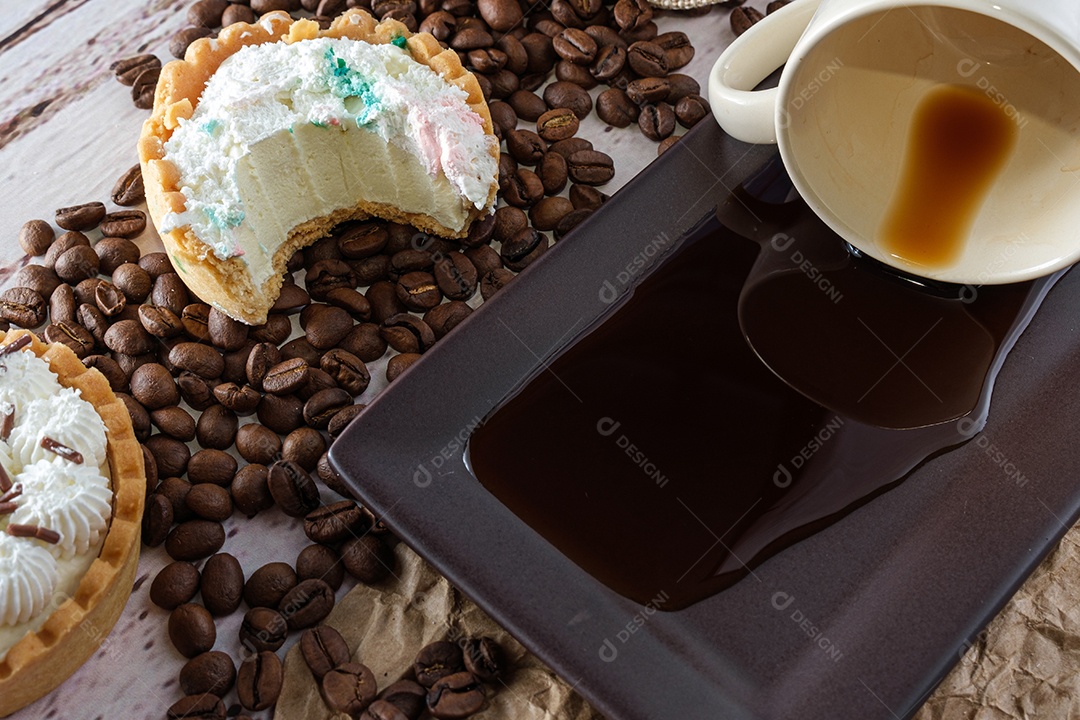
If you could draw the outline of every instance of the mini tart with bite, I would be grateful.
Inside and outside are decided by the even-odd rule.
[[[328,234],[337,223],[373,217],[411,225],[427,233],[449,238],[466,237],[471,222],[492,212],[497,192],[499,144],[479,85],[453,50],[444,50],[429,33],[412,34],[395,19],[377,23],[363,10],[349,10],[322,31],[314,20],[292,20],[286,12],[267,13],[255,24],[237,23],[222,30],[216,39],[200,39],[189,47],[184,59],[164,66],[156,91],[153,113],[144,125],[139,147],[148,207],[174,267],[193,292],[229,316],[250,324],[261,324],[279,294],[285,267],[295,251]]]
[[[119,617],[131,593],[138,562],[141,521],[146,483],[142,451],[135,437],[128,412],[99,371],[86,368],[70,349],[62,344],[45,345],[28,331],[0,332],[0,717],[9,715],[55,689],[99,649]]]

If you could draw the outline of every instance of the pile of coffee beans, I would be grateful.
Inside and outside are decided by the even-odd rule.
[[[675,126],[692,127],[710,112],[696,80],[678,72],[695,52],[683,32],[659,33],[654,9],[643,0],[555,0],[549,4],[512,0],[201,0],[190,6],[188,27],[172,38],[171,52],[181,58],[189,44],[222,26],[280,9],[326,24],[346,8],[363,7],[380,19],[395,18],[411,29],[430,32],[475,74],[489,103],[496,133],[504,143],[499,165],[499,207],[459,242],[433,237],[401,224],[378,221],[348,222],[290,259],[282,292],[265,324],[252,328],[231,319],[191,295],[164,253],[142,254],[133,240],[146,228],[143,182],[138,165],[118,178],[107,204],[92,200],[57,210],[52,222],[31,219],[19,232],[20,247],[41,262],[24,266],[0,297],[0,329],[23,327],[71,348],[86,365],[99,370],[125,404],[142,445],[149,484],[142,539],[148,547],[163,546],[171,559],[152,582],[149,598],[167,614],[168,637],[186,662],[179,673],[184,697],[167,710],[167,718],[225,718],[224,696],[234,688],[244,709],[257,712],[274,706],[282,685],[282,663],[277,654],[291,633],[302,632],[300,646],[330,708],[365,718],[465,717],[485,705],[485,684],[499,678],[503,661],[497,644],[486,638],[427,646],[418,655],[412,680],[401,680],[378,693],[372,671],[352,659],[339,635],[323,624],[347,573],[362,583],[377,583],[393,571],[392,538],[377,517],[356,502],[327,461],[327,446],[365,406],[356,402],[372,381],[367,365],[389,356],[385,377],[391,382],[471,313],[479,298],[486,301],[608,199],[600,189],[616,173],[612,159],[576,133],[594,108],[601,121],[620,129],[634,124],[663,151],[676,140]],[[276,508],[295,519],[311,542],[293,562],[273,562],[247,575],[226,546],[224,523],[238,513],[249,517]],[[116,61],[112,68],[140,108],[150,108],[162,61],[145,54]],[[216,621],[246,605],[239,638],[248,655],[238,667],[226,653],[215,651]],[[746,7],[730,15],[738,33],[757,19]],[[323,505],[324,489],[344,498]]]

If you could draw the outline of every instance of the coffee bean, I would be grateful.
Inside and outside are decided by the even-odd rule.
[[[199,655],[188,661],[180,671],[179,679],[181,690],[188,695],[210,694],[221,698],[233,687],[236,677],[236,668],[228,654],[220,651],[211,651]]]
[[[641,105],[649,103],[657,103],[665,100],[670,96],[671,84],[667,78],[650,77],[635,79],[626,86],[626,95],[634,104]]]
[[[748,30],[755,24],[764,18],[764,14],[752,7],[737,7],[730,13],[730,25],[736,37],[740,36]]]
[[[265,342],[276,345],[285,341],[289,336],[291,332],[291,322],[287,316],[280,314],[272,314],[268,316],[266,323],[260,326],[252,327],[249,335],[249,339],[257,343]]]
[[[441,719],[446,718],[450,719],[465,718],[480,710],[487,700],[480,682],[470,673],[462,672],[441,679],[432,686],[427,697],[427,706],[433,717]]]
[[[431,688],[437,681],[448,676],[465,671],[464,657],[462,649],[457,643],[446,641],[436,641],[422,648],[418,654],[413,666],[414,673],[418,683],[424,687]]]
[[[289,564],[281,562],[273,562],[265,565],[253,572],[246,582],[243,595],[245,601],[250,608],[261,607],[277,608],[287,593],[297,585],[297,577],[295,572]]]
[[[506,145],[509,153],[518,163],[531,166],[536,164],[543,156],[547,149],[547,145],[536,133],[526,130],[514,130],[507,134]]]
[[[419,718],[426,708],[426,701],[427,689],[412,680],[399,680],[385,688],[379,696],[379,700],[390,704],[397,708],[408,718]]]
[[[111,388],[115,392],[122,392],[127,389],[128,380],[117,362],[107,355],[89,355],[83,359],[83,364],[88,368],[94,369],[101,373],[109,383]]]
[[[207,380],[187,371],[182,371],[176,380],[181,396],[185,402],[195,410],[204,411],[218,402],[214,395],[213,388]]]
[[[489,637],[475,637],[467,640],[462,648],[466,670],[483,682],[492,682],[496,680],[502,675],[504,662],[502,650],[498,643]]]
[[[505,268],[497,268],[484,275],[480,286],[482,298],[486,301],[492,297],[496,292],[513,280],[515,276],[513,272]]]
[[[309,579],[300,582],[285,594],[278,606],[278,610],[285,618],[290,630],[301,630],[318,624],[332,611],[335,601],[334,590],[322,579]]]
[[[505,32],[511,30],[522,21],[522,11],[516,0],[478,0],[477,9],[480,15],[492,30],[499,32]]]
[[[296,397],[292,395],[281,396],[271,395],[265,395],[257,402],[256,413],[259,421],[274,432],[285,435],[303,424],[304,420],[303,411],[303,403]],[[223,405],[230,407],[230,404],[219,397]],[[258,393],[251,388],[252,393],[257,397]],[[241,412],[234,407],[231,407],[234,411]]]
[[[173,524],[173,509],[171,501],[167,498],[158,494],[152,494],[146,503],[142,520],[142,539],[144,544],[149,547],[157,547],[164,543]]]
[[[370,304],[365,296],[357,290],[350,288],[337,288],[329,292],[326,299],[329,304],[346,311],[352,319],[362,321],[370,320],[371,310]],[[353,328],[351,322],[348,330]]]
[[[335,591],[340,588],[344,580],[345,570],[340,557],[336,550],[325,545],[315,544],[306,547],[298,555],[296,561],[296,571],[299,581],[314,578],[322,579]]]
[[[179,403],[180,397],[176,384],[168,370],[158,363],[148,363],[137,368],[132,374],[130,383],[132,396],[148,410],[154,410]],[[112,326],[106,336],[106,344],[116,352],[125,352],[122,348],[132,344],[122,338],[124,333],[122,329],[117,333],[121,335],[121,339],[113,343],[122,349],[111,346],[108,338],[118,327],[130,322],[130,327],[137,327],[140,332],[146,334],[134,321],[122,321]]]
[[[273,652],[280,648],[285,642],[288,632],[288,627],[284,617],[275,609],[266,607],[253,607],[245,614],[239,632],[239,638],[242,645],[250,652]]]
[[[183,310],[189,303],[189,295],[186,287],[178,275],[173,272],[159,275],[154,281],[151,297],[153,304],[166,307],[183,318]]]
[[[352,396],[348,391],[341,388],[326,388],[315,393],[304,404],[302,410],[303,420],[313,428],[325,429],[333,416],[342,409],[351,405],[353,400]]]
[[[598,48],[596,41],[581,29],[568,27],[553,38],[553,47],[556,53],[565,60],[576,65],[588,65],[595,59]]]
[[[451,13],[440,10],[428,15],[424,18],[419,27],[420,32],[428,32],[441,42],[447,42],[454,33],[456,29],[456,19]]]
[[[188,342],[181,342],[173,347],[169,353],[169,360],[175,367],[192,372],[208,380],[220,377],[224,369],[224,360],[219,352],[212,347],[200,343]]]
[[[94,245],[94,249],[99,259],[100,273],[107,275],[112,275],[122,265],[129,263],[137,263],[140,251],[137,245],[130,240],[122,237],[104,237]]]
[[[370,381],[370,375],[363,361],[354,354],[339,348],[335,348],[326,353],[319,362],[322,370],[330,375],[339,386],[353,396],[358,396],[366,390]]]
[[[281,362],[281,353],[277,346],[269,342],[259,342],[252,349],[247,360],[245,371],[248,383],[253,387],[261,390],[265,389],[263,383],[264,379],[271,370]],[[306,381],[306,374],[300,384]],[[306,361],[304,365],[306,369]]]
[[[206,520],[189,520],[174,527],[166,539],[165,546],[169,556],[175,560],[185,560],[192,561],[204,558],[220,550],[225,541],[225,532],[220,523]]]
[[[271,308],[271,312],[291,313],[310,304],[310,297],[308,293],[298,286],[292,283],[286,282],[283,285],[277,298]]]
[[[213,449],[202,449],[192,455],[187,470],[189,479],[193,484],[208,483],[224,487],[228,486],[232,481],[237,469],[237,462],[231,455],[221,450]]]
[[[338,544],[352,537],[360,536],[367,528],[364,516],[354,501],[345,500],[316,509],[305,517],[304,526],[305,533],[314,542],[330,545]]]
[[[665,50],[666,63],[669,69],[675,69],[680,68],[688,64],[694,56],[695,50],[685,32],[674,31],[661,34],[654,37],[653,42]]]
[[[152,288],[152,282],[149,275],[139,265],[132,263],[124,263],[116,268],[112,274],[113,284],[123,292],[129,303],[142,303],[149,295]]]
[[[257,423],[248,423],[238,428],[236,440],[236,446],[239,453],[247,462],[265,465],[272,463],[281,450],[281,440],[273,430]]]
[[[368,667],[360,663],[350,662],[338,666],[326,673],[323,677],[320,684],[323,699],[332,710],[356,717],[361,713],[375,700],[377,693],[377,683],[374,675]]]
[[[200,303],[187,304],[178,312],[185,332],[191,339],[197,342],[206,342],[210,341],[209,325],[210,306]],[[175,309],[169,308],[175,313]]]
[[[527,57],[526,74],[547,74],[553,67],[558,58],[556,54],[550,37],[539,32],[532,32],[520,38],[520,43],[525,51]]]
[[[193,514],[186,505],[186,498],[192,487],[190,483],[180,477],[172,476],[161,481],[157,488],[157,493],[169,499],[173,506],[174,522],[184,522],[192,518]],[[159,464],[159,473],[162,468],[158,462],[157,455],[152,453],[156,464]]]
[[[198,0],[188,8],[187,17],[188,23],[194,26],[201,26],[209,28],[222,27],[222,15],[229,4],[228,0]]]
[[[680,99],[675,106],[675,114],[677,119],[684,127],[691,128],[707,116],[711,110],[708,101],[699,95],[691,94]]]
[[[446,335],[472,312],[472,308],[462,301],[455,300],[438,306],[427,312],[424,316],[424,321],[431,329],[436,339],[440,339]]]
[[[249,517],[253,517],[259,512],[273,506],[274,502],[269,490],[267,480],[268,471],[265,465],[250,463],[239,470],[230,488],[230,492],[234,506],[241,512]]]
[[[309,365],[301,358],[295,358],[277,363],[267,371],[262,383],[263,390],[268,393],[279,394],[292,394],[307,382],[309,373]]]
[[[123,85],[132,86],[137,76],[145,70],[152,68],[161,68],[161,61],[153,54],[140,54],[115,61],[109,66],[117,80]]]
[[[269,466],[268,485],[270,492],[278,506],[288,515],[294,517],[302,517],[319,506],[319,494],[317,486],[306,471],[294,462],[286,461],[278,461]]]
[[[193,485],[186,497],[186,503],[189,509],[197,516],[203,519],[222,522],[232,516],[233,504],[229,489],[209,483],[199,483]]]
[[[191,563],[183,561],[174,561],[161,569],[152,581],[149,593],[150,600],[156,605],[166,610],[171,611],[183,604],[188,602],[198,593],[200,581],[200,573]]]
[[[210,341],[217,347],[226,351],[234,351],[240,349],[247,339],[248,331],[248,326],[228,316],[216,308],[211,307],[207,317],[207,329]]]
[[[542,183],[546,195],[557,195],[565,188],[568,178],[568,165],[565,157],[558,153],[548,152],[537,166],[536,172]]]
[[[588,209],[576,209],[563,217],[556,226],[554,234],[555,240],[560,241],[579,224],[592,214],[594,210]]]
[[[155,280],[163,274],[176,272],[165,252],[153,252],[144,254],[140,258],[138,263],[141,268],[148,273],[152,280]]]
[[[529,216],[534,228],[543,231],[553,231],[563,217],[574,210],[571,201],[563,197],[556,196],[544,198],[530,209]]]
[[[106,215],[105,206],[99,202],[89,202],[84,204],[66,207],[57,210],[55,214],[55,223],[63,229],[71,231],[83,231],[95,228]]]
[[[409,272],[418,271],[429,270],[433,267],[434,261],[434,257],[432,253],[426,250],[413,249],[411,248],[395,253],[391,258],[391,274],[399,276]]]
[[[341,550],[342,561],[346,570],[350,575],[367,584],[371,584],[381,581],[391,573],[394,565],[394,555],[380,537],[369,533],[358,538],[352,538],[346,541]]]
[[[544,186],[538,175],[534,172],[525,168],[521,168],[500,183],[500,189],[503,194],[503,198],[508,204],[521,208],[527,208],[544,197]]]
[[[634,71],[643,77],[662,77],[667,74],[670,68],[667,59],[665,49],[657,43],[648,41],[639,41],[630,45],[627,51],[627,62]]]
[[[136,164],[127,170],[115,183],[110,194],[112,202],[118,206],[126,207],[140,204],[145,198],[144,184],[140,165]],[[143,58],[153,58],[149,61],[160,67],[160,61],[154,56],[150,55]],[[124,84],[133,84],[135,78],[131,77],[131,83]]]
[[[299,643],[301,653],[313,676],[317,682],[321,681],[326,675],[336,668],[349,662],[351,658],[351,652],[345,640],[338,631],[326,624],[303,631]]]
[[[44,255],[55,239],[55,233],[51,226],[45,220],[29,220],[20,229],[18,241],[23,252],[32,257]]]
[[[210,29],[205,27],[189,27],[176,32],[172,37],[169,44],[170,52],[174,58],[183,59],[188,47],[195,41],[201,38],[207,37],[212,34]]]
[[[240,606],[244,585],[243,570],[235,557],[227,553],[216,553],[207,560],[202,572],[200,588],[205,607],[213,616],[228,616]],[[192,495],[199,488],[192,488]]]
[[[651,6],[644,0],[617,0],[613,10],[613,18],[620,29],[624,31],[630,31],[638,28],[651,20],[653,13]]]
[[[571,110],[579,120],[583,120],[592,110],[592,100],[587,91],[575,84],[562,81],[550,83],[545,89],[543,95],[544,100],[550,109],[567,108]]]
[[[630,30],[624,31],[621,35],[628,43],[652,41],[658,34],[658,26],[654,21],[650,21]]]
[[[237,694],[241,704],[248,710],[259,711],[269,708],[277,702],[283,682],[283,667],[281,661],[275,653],[268,651],[263,651],[243,662],[238,672],[236,682]]]
[[[490,47],[495,42],[491,34],[479,26],[471,26],[462,29],[458,29],[451,38],[449,43],[451,48],[458,51],[466,51],[481,48]],[[462,25],[459,22],[458,27]]]
[[[145,69],[137,75],[133,83],[131,93],[132,101],[136,108],[147,110],[152,109],[157,85],[160,78],[161,68],[155,67],[150,67]]]
[[[314,263],[308,270],[305,279],[305,287],[313,299],[322,301],[326,297],[326,293],[335,288],[342,287],[355,288],[357,284],[355,276],[350,266],[342,260],[336,259],[325,259]]]
[[[495,103],[512,112],[514,117],[506,117],[507,127],[504,128],[504,135],[508,137],[516,128],[518,118],[528,121],[535,121],[548,109],[542,98],[532,92],[524,90],[518,90],[510,95],[505,103]]]
[[[500,153],[497,179],[500,185],[516,172],[518,168],[518,164],[516,160],[507,153]]]
[[[74,285],[86,279],[93,278],[100,272],[100,261],[96,252],[91,247],[78,245],[70,248],[64,252],[57,258],[54,270],[59,278],[63,281]]]
[[[366,296],[372,307],[371,318],[374,323],[381,323],[387,318],[407,310],[398,297],[395,284],[384,281],[379,281],[372,284],[367,291]]]
[[[294,462],[309,472],[315,469],[319,458],[326,449],[326,441],[318,430],[308,427],[301,427],[293,431],[284,439],[282,447],[282,459]]]
[[[556,108],[543,114],[537,121],[537,132],[542,139],[549,142],[553,142],[569,138],[576,134],[579,127],[579,122],[573,111],[567,108]]]
[[[226,708],[221,699],[214,695],[207,694],[189,695],[171,705],[167,712],[167,720],[226,720]]]
[[[766,15],[770,14],[789,4],[791,0],[773,0],[767,4],[766,9]]]
[[[343,308],[332,306],[321,306],[321,310],[317,313],[306,329],[306,338],[311,345],[318,350],[325,351],[337,345],[348,333],[354,325],[352,317]],[[340,289],[351,290],[347,288]]]
[[[618,76],[627,65],[627,52],[625,48],[619,45],[607,45],[599,49],[589,71],[596,80],[603,81],[609,81]]]
[[[186,411],[178,406],[168,406],[153,411],[150,415],[151,421],[160,431],[182,442],[194,440],[196,425],[194,418]]]
[[[638,124],[642,133],[651,140],[659,141],[668,137],[674,132],[676,119],[674,111],[668,103],[662,102],[655,104],[647,104],[642,107],[638,120]]]
[[[216,640],[216,629],[212,616],[203,606],[192,603],[185,603],[174,609],[169,616],[168,625],[168,634],[173,644],[182,655],[188,658],[193,658],[212,649]]]
[[[73,247],[79,246],[90,247],[89,239],[84,233],[77,231],[69,231],[59,235],[49,247],[46,252],[43,264],[45,268],[53,269],[59,256]],[[19,273],[39,272],[31,269],[40,266],[28,265],[22,269]],[[17,275],[15,281],[20,284],[27,284]]]
[[[604,153],[591,150],[581,150],[568,157],[569,176],[574,182],[593,186],[605,184],[614,176],[614,170],[612,158]]]
[[[402,353],[391,357],[387,364],[386,371],[386,377],[388,382],[392,382],[398,377],[414,363],[423,356],[418,353]]]
[[[62,321],[52,323],[45,328],[44,335],[45,341],[49,343],[59,343],[65,345],[74,352],[77,357],[81,359],[86,357],[92,353],[95,343],[94,337],[84,328],[76,323],[60,320]]]
[[[115,352],[111,354],[125,374],[129,377],[133,374],[135,370],[144,365],[152,363],[159,359],[154,353],[150,353],[138,355],[129,355]],[[103,324],[105,323],[104,317],[97,308],[92,308],[86,305],[80,306],[80,319],[85,315],[91,317],[90,313],[86,310],[91,309],[100,317]],[[97,341],[97,331],[93,324],[88,324],[86,320],[83,320],[83,324],[88,327],[95,336],[95,341]]]
[[[145,213],[140,210],[123,210],[107,214],[100,220],[100,229],[105,236],[129,239],[137,236],[145,230],[147,222]]]
[[[393,349],[403,353],[420,353],[425,351],[435,343],[435,337],[430,327],[422,320],[408,313],[403,313],[387,320],[381,331],[383,337]]]

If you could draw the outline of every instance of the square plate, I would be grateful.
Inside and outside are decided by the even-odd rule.
[[[331,460],[360,498],[405,541],[611,718],[898,718],[911,716],[975,638],[1080,514],[1080,446],[1066,434],[1079,424],[1080,328],[1072,319],[1080,302],[1080,276],[1072,272],[1056,284],[999,373],[986,428],[971,442],[926,461],[897,486],[835,523],[754,568],[755,576],[684,610],[664,613],[625,599],[587,574],[505,507],[472,476],[463,458],[468,437],[488,414],[574,337],[612,308],[596,292],[629,265],[651,237],[683,237],[775,154],[775,148],[749,146],[730,139],[709,118],[694,129],[518,279],[479,309],[391,386],[357,418],[331,448]]]

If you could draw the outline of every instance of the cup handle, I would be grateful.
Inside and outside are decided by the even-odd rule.
[[[770,74],[787,62],[798,41],[808,26],[822,0],[795,0],[756,24],[735,40],[720,56],[714,65],[709,78],[709,98],[714,118],[729,135],[744,142],[764,144],[777,144],[777,128],[776,117],[779,88],[757,91],[752,90]]]

